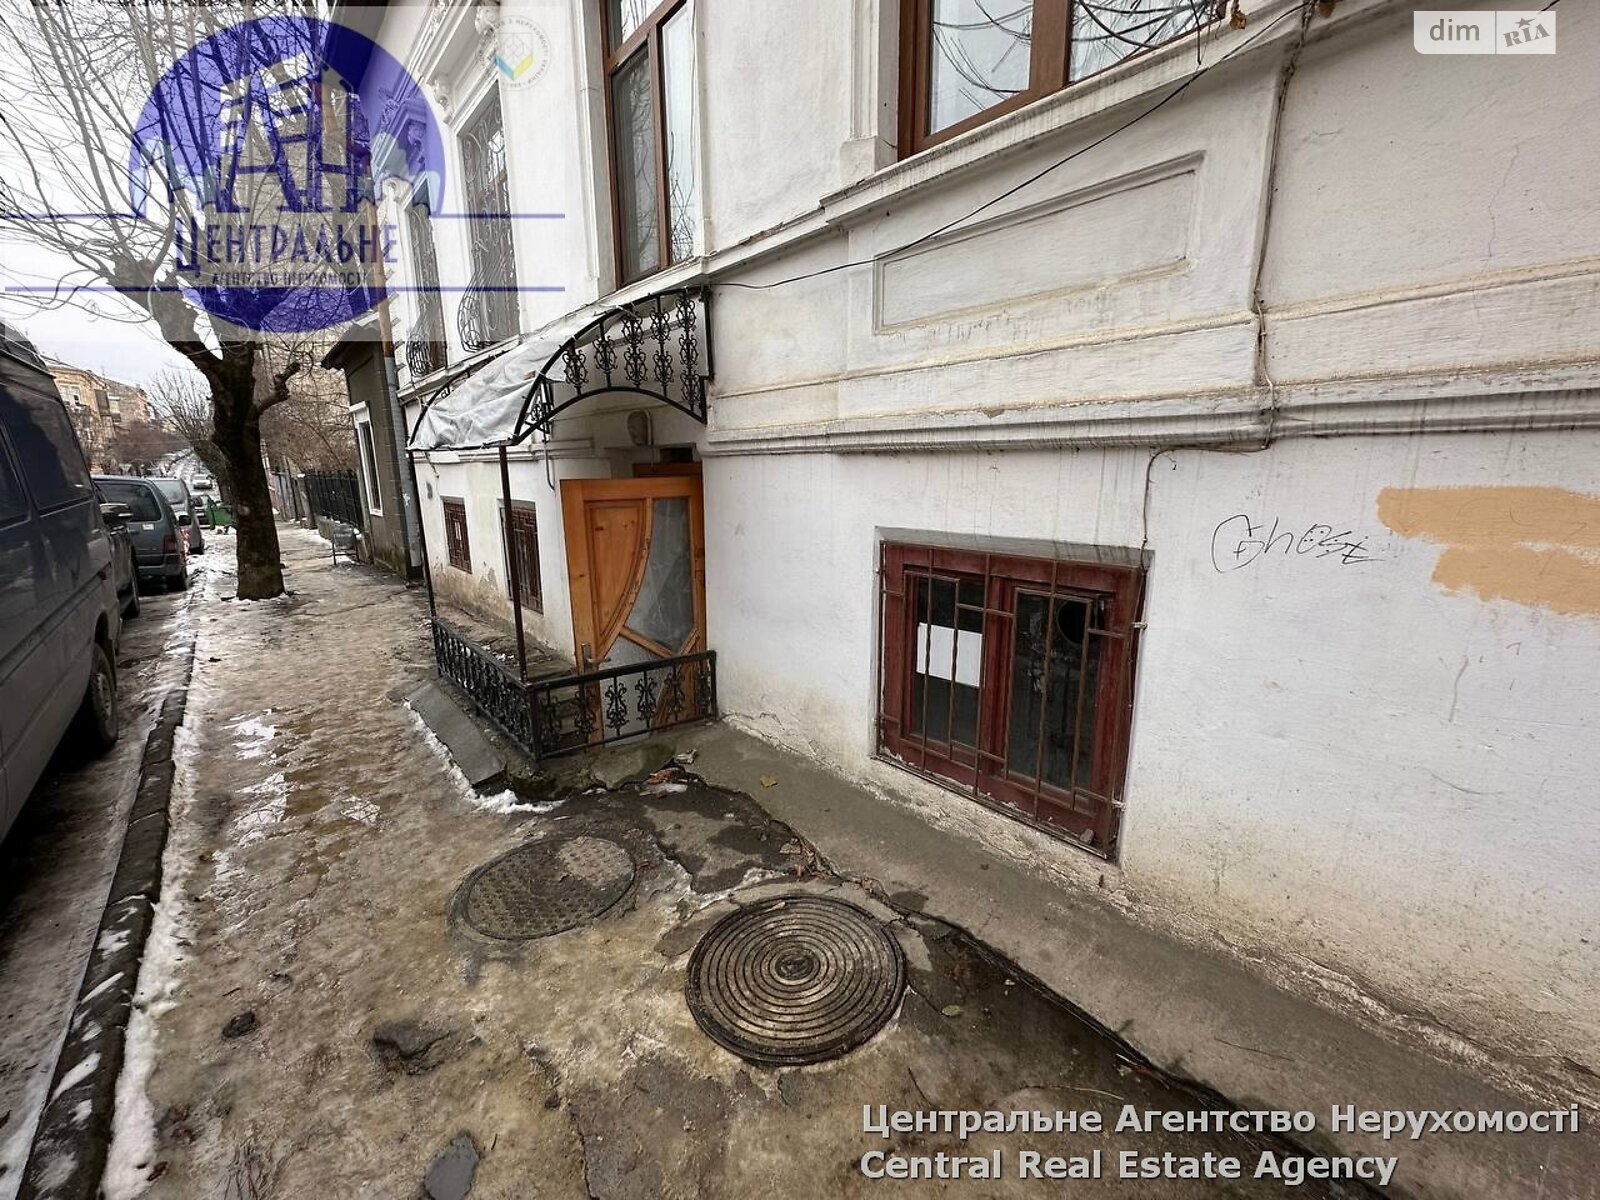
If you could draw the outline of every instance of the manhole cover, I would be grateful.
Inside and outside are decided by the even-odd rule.
[[[582,835],[526,843],[478,869],[466,882],[461,912],[466,922],[481,934],[497,939],[522,940],[543,938],[595,919],[617,903],[631,886],[636,871],[631,855],[622,845],[602,838]]]
[[[697,1024],[718,1044],[752,1062],[777,1065],[806,1064],[836,1057],[864,1043],[880,1029],[896,1009],[904,986],[904,959],[899,945],[881,924],[861,909],[842,901],[810,896],[797,896],[747,907],[717,923],[700,941],[689,960],[686,997]]]

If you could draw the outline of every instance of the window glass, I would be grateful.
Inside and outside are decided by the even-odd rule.
[[[928,133],[937,132],[1027,90],[1029,85],[1034,6],[1031,0],[932,0],[929,64]]]
[[[656,141],[649,55],[642,50],[616,71],[611,80],[617,181],[617,200],[623,280],[631,280],[660,269]]]
[[[969,747],[976,747],[982,638],[982,615],[957,605],[958,581],[945,578],[916,577],[915,585],[915,652],[911,700],[912,728],[931,740]],[[981,594],[981,586],[962,580],[959,585],[961,605],[970,603],[974,589]]]
[[[435,244],[430,219],[431,208],[425,198],[418,197],[406,210],[406,232],[413,278],[413,318],[405,348],[407,365],[414,378],[419,378],[445,366],[447,357],[445,339],[443,309]]]
[[[470,545],[464,503],[461,499],[442,499],[442,508],[445,525],[448,560],[451,566],[464,571],[471,572]]]
[[[0,524],[6,524],[26,514],[27,510],[27,500],[3,443],[0,441]]]
[[[182,481],[177,479],[156,477],[151,480],[152,484],[159,489],[176,511],[184,508],[187,503],[186,487]]]
[[[493,93],[460,137],[465,190],[469,212],[468,228],[473,282],[458,308],[458,331],[468,352],[482,349],[517,334],[519,322],[513,239],[502,113],[498,95]]]
[[[502,514],[508,553],[507,596],[511,596],[511,574],[515,574],[521,603],[525,607],[542,610],[542,592],[539,570],[536,510],[530,505],[515,503],[509,515],[509,520]]]
[[[699,211],[698,124],[696,117],[692,5],[685,5],[662,25],[661,49],[664,77],[664,103],[670,243],[670,260],[676,263],[699,253],[697,216]]]
[[[376,513],[381,513],[381,501],[377,490],[378,476],[372,430],[369,422],[360,422],[356,426],[360,447],[367,503],[370,510]]]
[[[1062,788],[1089,785],[1095,714],[1093,704],[1098,676],[1101,638],[1089,638],[1093,603],[1078,597],[1056,597],[1053,608],[1049,596],[1023,592],[1017,595],[1008,745],[1008,766],[1014,773]]]
[[[164,519],[158,500],[149,486],[141,483],[101,480],[98,488],[105,502],[125,505],[132,511],[132,520],[140,522],[155,522]]]
[[[633,607],[627,619],[628,627],[675,654],[681,652],[696,629],[692,580],[692,550],[688,501],[680,496],[654,499],[646,569]]]
[[[1197,27],[1208,5],[1191,0],[1169,0],[1163,3],[1130,3],[1126,0],[1074,0],[1071,17],[1070,67],[1069,78],[1078,79],[1108,67],[1141,50],[1173,40]]]
[[[610,35],[610,49],[615,50],[637,30],[657,0],[608,0],[608,27]]]
[[[91,486],[82,453],[60,402],[52,397],[19,389],[0,401],[0,414],[10,435],[23,476],[37,506],[42,510],[58,507],[91,496]]]

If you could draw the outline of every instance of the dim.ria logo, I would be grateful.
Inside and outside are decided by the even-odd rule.
[[[432,196],[443,195],[443,157],[440,133],[421,90],[395,59],[368,37],[335,23],[293,15],[247,20],[210,35],[181,56],[152,89],[136,128],[129,167],[132,209],[146,218],[171,222],[182,293],[213,317],[243,329],[265,333],[301,333],[335,328],[371,310],[383,296],[382,266],[396,256],[395,229],[380,222],[373,195],[392,177]]]

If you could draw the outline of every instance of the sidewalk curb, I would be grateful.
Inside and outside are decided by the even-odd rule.
[[[126,1033],[146,944],[160,892],[175,773],[173,750],[176,731],[184,720],[194,660],[193,641],[181,680],[166,693],[144,748],[138,785],[110,891],[25,1167],[17,1200],[92,1200],[99,1194],[111,1138],[116,1085],[123,1065]]]

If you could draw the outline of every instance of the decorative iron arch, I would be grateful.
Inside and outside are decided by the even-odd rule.
[[[609,393],[633,394],[663,402],[703,424],[708,420],[706,384],[713,371],[707,288],[688,287],[657,293],[626,304],[612,306],[559,342],[530,375],[517,415],[505,435],[480,444],[447,447],[462,450],[521,444],[535,433],[550,434],[555,417],[588,397]],[[464,374],[449,379],[424,401],[410,436],[414,441],[430,409],[471,377]]]
[[[707,418],[706,382],[711,372],[710,342],[704,289],[688,288],[660,293],[609,309],[584,325],[552,352],[533,379],[509,443],[518,444],[536,432],[550,434],[555,417],[588,397],[605,393],[636,394],[668,404],[705,425]]]

